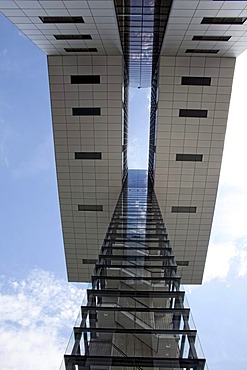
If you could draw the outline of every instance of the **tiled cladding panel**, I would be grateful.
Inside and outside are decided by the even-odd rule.
[[[48,55],[63,55],[68,53],[64,49],[86,49],[90,48],[97,49],[97,54],[117,55],[121,53],[121,45],[119,35],[117,22],[113,0],[92,0],[88,1],[74,0],[54,1],[46,0],[42,1],[32,0],[0,0],[0,11],[43,51]],[[84,23],[43,23],[40,17],[79,17],[83,18]],[[59,35],[70,35],[70,39],[59,39]],[[87,39],[76,39],[80,35],[86,35]],[[87,37],[91,35],[91,40]],[[74,51],[73,54],[78,54]]]
[[[122,56],[117,56],[49,56],[48,61],[56,160],[59,193],[68,276],[70,281],[87,281],[90,277],[93,265],[82,264],[82,260],[89,260],[96,259],[112,215],[116,202],[121,190],[122,164]],[[100,75],[100,84],[79,84],[71,83],[71,76]],[[94,108],[100,107],[100,115],[72,116],[72,108]],[[100,154],[100,158],[94,159],[75,159],[75,153],[83,154],[78,157],[85,157],[85,153],[89,153],[89,157],[96,153]],[[86,205],[90,206],[88,211],[84,211]]]
[[[171,11],[164,39],[162,50],[162,54],[169,55],[185,55],[187,49],[197,49],[219,50],[215,56],[210,54],[213,57],[236,57],[246,50],[247,36],[246,37],[247,27],[247,20],[242,24],[202,24],[203,17],[220,18],[232,17],[243,18],[247,17],[247,1],[236,1],[188,0],[174,0]],[[217,36],[222,37],[230,37],[228,41],[221,40],[217,42],[214,38]],[[203,40],[196,40],[193,36],[203,36]],[[213,36],[213,39],[206,40],[209,38]]]
[[[173,57],[161,57],[160,68],[157,135],[156,152],[155,189],[174,249],[177,260],[189,260],[189,266],[180,267],[184,283],[200,283],[202,279],[213,215],[217,190],[228,112],[235,61],[235,58]],[[211,86],[199,86],[181,85],[181,76],[211,77]],[[179,117],[179,109],[196,109],[208,111],[207,118],[186,117]],[[202,161],[195,161],[177,160],[177,154],[198,154],[202,157]],[[196,213],[174,212],[175,208],[171,207],[196,207]]]

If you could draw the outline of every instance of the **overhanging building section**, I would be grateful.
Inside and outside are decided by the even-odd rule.
[[[184,265],[180,270],[184,283],[201,283],[203,274],[211,228],[219,178],[231,91],[235,62],[235,58],[182,57],[178,56],[174,57],[162,55],[160,59],[159,74],[159,90],[157,106],[157,133],[155,157],[155,190],[173,244],[174,252],[178,261],[183,261]]]
[[[96,1],[1,1],[0,9],[20,30],[48,55],[48,61],[53,127],[59,195],[68,279],[72,281],[89,281],[97,257],[122,186],[122,179],[126,176],[127,164],[128,81],[128,76],[124,67],[121,45],[113,0]]]
[[[0,2],[0,10],[27,36],[48,55],[49,72],[56,160],[65,249],[69,280],[80,281],[88,280],[115,206],[127,168],[127,118],[128,84],[141,85],[152,76],[152,96],[149,176],[154,178],[155,190],[177,258],[183,283],[201,283],[215,203],[231,89],[235,58],[246,49],[247,5],[242,1],[181,0],[167,1],[125,1],[117,0],[63,1],[11,0]],[[131,69],[132,78],[128,82],[128,73]],[[138,75],[143,74],[144,78],[138,80]]]
[[[20,0],[16,1],[12,0],[4,1],[0,2],[0,11],[42,50],[48,55],[92,55],[96,53],[98,55],[121,55],[121,45],[113,0],[96,1],[94,0],[87,1],[75,0],[60,1],[55,0],[51,1],[47,0],[42,1],[34,0]]]
[[[246,50],[246,37],[247,25],[246,20],[247,14],[246,1],[191,0],[187,1],[181,0],[174,0],[169,19],[164,39],[162,50],[162,54],[173,56],[178,55],[182,56],[189,55],[202,55],[212,57],[218,56],[227,57],[236,57]]]
[[[110,221],[117,200],[121,191],[124,157],[123,159],[124,141],[124,96],[122,97],[124,86],[123,75],[123,61],[122,56],[49,56],[48,60],[54,137],[60,203],[68,277],[70,281],[88,281],[91,275],[93,267]]]

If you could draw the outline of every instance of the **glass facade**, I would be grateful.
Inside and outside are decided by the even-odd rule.
[[[151,182],[148,177],[147,171],[137,170],[129,170],[101,249],[92,277],[92,286],[87,291],[87,302],[83,305],[64,359],[64,369],[69,370],[148,369],[194,369],[201,370],[205,368],[205,360],[196,337],[196,331],[190,320],[190,309],[184,304],[185,293],[180,288],[180,278],[177,272],[177,266],[168,236]]]
[[[151,83],[158,61],[165,31],[167,24],[172,3],[172,0],[114,0],[115,7],[124,57],[130,80],[131,86],[138,87],[149,87]]]

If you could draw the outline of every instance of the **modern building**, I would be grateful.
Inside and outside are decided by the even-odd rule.
[[[184,311],[183,296],[179,289],[180,276],[183,283],[200,284],[202,280],[217,191],[235,62],[236,57],[246,49],[247,5],[245,1],[193,0],[43,0],[0,0],[0,9],[16,26],[47,54],[48,60],[57,173],[67,270],[69,281],[90,281],[92,274],[93,286],[88,292],[88,306],[82,310],[82,320],[75,332],[74,358],[67,368],[92,369],[137,368],[202,369],[205,363],[195,350],[195,334],[188,325],[188,311]],[[149,160],[148,179],[140,182],[132,178],[146,176],[128,172],[128,87],[151,87]],[[101,363],[82,357],[82,346],[82,341],[86,355],[101,357]],[[105,344],[93,346],[97,340]],[[187,342],[189,348],[185,355],[184,349]],[[189,361],[179,363],[178,359]],[[149,360],[144,361],[144,353]]]
[[[189,309],[185,307],[184,292],[180,290],[180,277],[177,272],[177,265],[153,188],[153,184],[145,170],[129,170],[116,206],[98,258],[92,276],[92,287],[87,290],[87,304],[83,305],[67,350],[64,359],[64,369],[90,369],[94,370],[141,369],[195,369],[200,370],[205,369],[205,360],[196,335],[196,331],[191,323]]]

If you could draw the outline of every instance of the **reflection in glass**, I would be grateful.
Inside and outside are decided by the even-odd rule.
[[[177,267],[168,236],[153,189],[147,175],[147,171],[135,170],[129,170],[127,178],[117,204],[102,247],[92,275],[92,287],[87,290],[87,304],[82,305],[80,319],[76,323],[72,339],[65,357],[65,369],[73,370],[77,369],[98,370],[155,368],[156,370],[167,369],[194,369],[201,370],[205,368],[205,360],[196,337],[196,330],[189,325],[190,310],[184,303],[185,293],[180,288],[180,278],[177,273]]]

